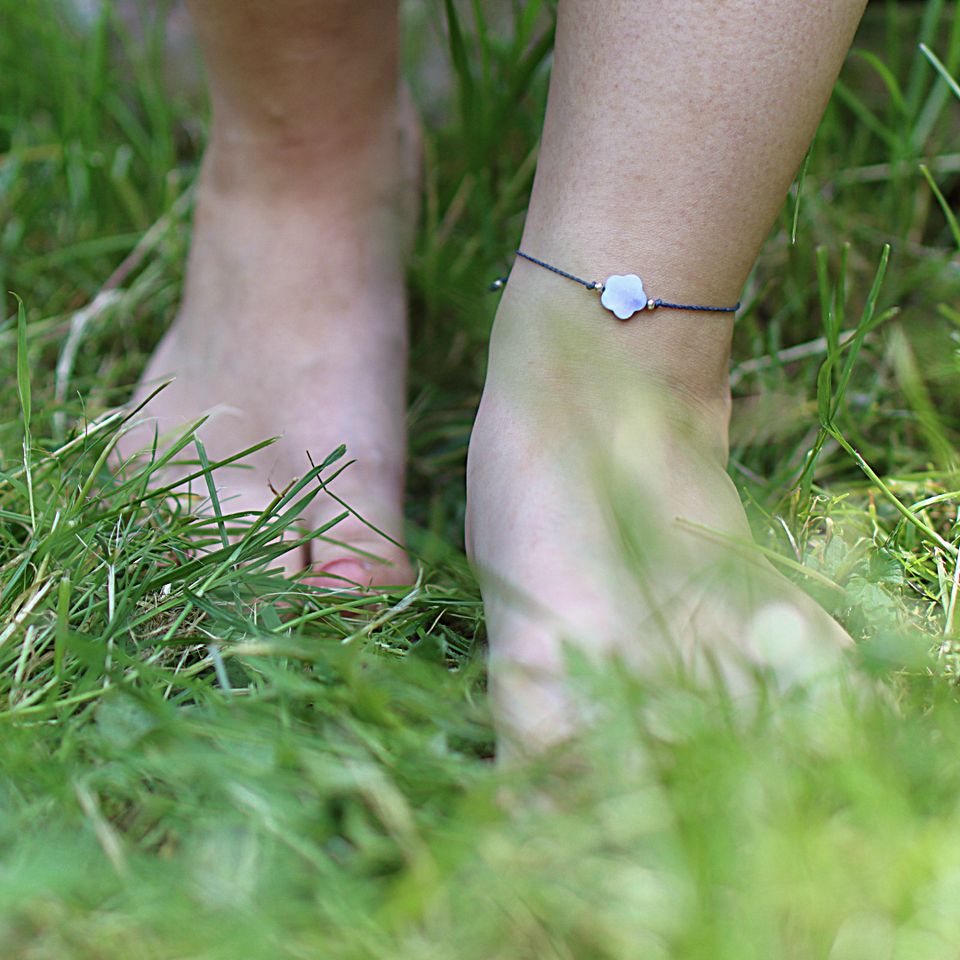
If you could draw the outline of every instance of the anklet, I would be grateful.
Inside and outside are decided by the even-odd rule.
[[[604,281],[588,281],[536,258],[518,249],[516,255],[532,263],[583,286],[588,290],[600,293],[601,305],[621,320],[627,320],[643,309],[654,310],[658,308],[719,313],[734,313],[741,307],[740,301],[735,306],[723,307],[672,303],[658,298],[652,299],[647,296],[641,278],[634,274],[622,275],[612,275]],[[496,279],[491,286],[491,290],[501,290],[506,283],[506,277]]]

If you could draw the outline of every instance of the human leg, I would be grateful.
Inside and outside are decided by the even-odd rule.
[[[845,642],[842,630],[774,570],[742,559],[691,529],[689,520],[740,539],[749,535],[741,505],[725,470],[729,400],[727,373],[732,322],[728,316],[658,309],[622,324],[600,308],[593,294],[532,264],[519,260],[511,274],[492,335],[489,373],[470,450],[468,523],[471,551],[485,597],[491,641],[491,677],[501,728],[523,741],[550,739],[568,729],[572,717],[562,677],[561,639],[569,639],[586,649],[620,654],[644,666],[670,649],[691,665],[711,657],[780,662],[786,673],[804,672],[799,652],[818,662]],[[797,4],[787,0],[692,0],[666,5],[647,0],[561,0],[555,61],[538,168],[521,249],[590,279],[639,272],[651,293],[677,302],[720,305],[734,303],[809,143],[865,4],[862,0]],[[771,608],[793,633],[794,649],[771,651],[764,633]]]
[[[138,397],[172,374],[177,378],[146,409],[164,433],[212,409],[214,416],[200,431],[211,458],[225,457],[272,435],[282,440],[253,456],[250,470],[220,470],[216,479],[226,511],[259,510],[294,477],[310,469],[306,451],[319,460],[343,442],[353,463],[334,483],[333,492],[393,540],[402,538],[406,340],[404,263],[416,210],[417,125],[399,80],[396,0],[278,0],[193,0],[191,11],[207,67],[214,116],[198,186],[193,238],[181,310],[146,371]],[[288,557],[291,570],[309,566],[329,575],[321,582],[403,583],[411,576],[403,551],[351,518],[329,534],[388,562],[374,565],[353,550],[314,541],[312,554]],[[332,498],[320,495],[302,521],[314,529],[343,509]]]

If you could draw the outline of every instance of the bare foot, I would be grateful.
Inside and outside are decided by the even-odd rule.
[[[403,96],[400,122],[391,110],[379,125],[373,120],[333,153],[329,139],[319,144],[273,136],[261,140],[246,131],[215,128],[199,182],[191,253],[181,311],[149,363],[133,401],[143,398],[157,383],[174,375],[175,381],[147,406],[145,426],[128,441],[124,452],[149,443],[155,425],[164,435],[208,412],[212,417],[199,431],[211,460],[225,458],[274,435],[282,439],[246,460],[249,469],[223,468],[217,472],[218,495],[229,512],[262,510],[277,491],[310,469],[308,454],[318,463],[342,443],[352,463],[330,489],[368,522],[398,542],[402,540],[405,445],[405,369],[407,344],[404,266],[416,213],[419,144],[412,104]],[[412,573],[404,550],[352,517],[328,533],[346,547],[315,539],[307,550],[287,555],[287,570],[313,569],[318,585],[395,585],[410,582]],[[314,500],[301,525],[314,530],[344,509],[323,493]]]
[[[729,404],[726,390],[682,386],[673,375],[684,363],[673,363],[682,317],[661,312],[620,325],[581,292],[519,269],[509,284],[495,324],[488,377],[470,446],[468,477],[468,543],[483,591],[490,642],[490,676],[502,747],[509,753],[561,739],[577,727],[578,711],[563,680],[565,641],[593,655],[615,654],[642,672],[678,669],[706,681],[716,667],[735,691],[746,689],[755,669],[764,670],[785,687],[831,670],[850,639],[822,609],[766,562],[695,530],[693,523],[748,542],[749,530],[738,495],[724,469]]]

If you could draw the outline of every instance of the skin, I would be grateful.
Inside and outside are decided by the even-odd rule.
[[[468,547],[482,586],[489,630],[491,682],[503,754],[541,746],[576,729],[581,712],[563,660],[566,644],[590,656],[615,655],[637,669],[719,670],[735,685],[759,665],[791,684],[830,669],[848,640],[832,620],[772,568],[689,525],[749,539],[743,508],[726,473],[731,317],[662,310],[621,323],[600,308],[593,293],[519,260],[504,293],[492,336],[488,378],[471,443],[468,470]],[[398,94],[396,6],[384,0],[196,0],[191,6],[210,74],[214,126],[200,184],[193,245],[182,311],[146,373],[145,383],[173,371],[180,376],[150,410],[166,426],[221,404],[234,411],[205,428],[212,457],[277,433],[285,437],[238,479],[224,479],[242,505],[263,506],[270,490],[303,471],[305,448],[320,457],[344,440],[357,460],[335,491],[396,539],[402,522],[404,313],[403,265],[412,210],[415,125]],[[637,271],[651,296],[714,305],[734,303],[815,130],[865,4],[863,0],[562,0],[542,149],[521,248],[590,279]],[[354,524],[339,536],[385,557],[386,566],[353,566],[349,549],[324,546],[290,566],[312,565],[323,584],[336,569],[352,583],[401,582],[411,574],[403,552]],[[305,524],[322,522],[335,507],[320,500]]]
[[[786,685],[828,669],[849,640],[832,620],[773,569],[690,529],[690,522],[748,541],[744,511],[726,473],[731,316],[661,310],[621,323],[599,307],[595,295],[524,260],[515,262],[491,335],[489,373],[470,448],[467,501],[470,547],[485,599],[491,654],[491,686],[505,754],[566,736],[578,723],[579,707],[565,676],[564,643],[590,655],[615,655],[645,672],[679,667],[702,677],[717,666],[735,689],[746,690],[751,667],[771,668]],[[637,271],[652,297],[720,306],[735,303],[818,123],[864,7],[862,0],[690,0],[666,5],[649,0],[565,0],[560,5],[554,64],[540,158],[520,249],[589,279]]]
[[[210,410],[215,416],[200,432],[212,461],[275,435],[281,440],[250,459],[251,470],[221,470],[216,482],[227,511],[261,510],[281,488],[310,468],[307,452],[319,463],[342,442],[354,463],[333,484],[332,491],[393,540],[402,540],[405,439],[405,363],[407,344],[404,268],[415,216],[419,154],[415,116],[398,74],[398,14],[394,3],[296,0],[265,4],[257,0],[196,0],[190,7],[207,68],[214,120],[198,186],[192,245],[181,310],[146,370],[136,399],[170,376],[177,378],[148,408],[149,422],[128,440],[127,449],[149,444],[155,424],[166,433]],[[312,568],[316,585],[344,587],[409,583],[412,573],[404,550],[351,517],[330,532],[341,545],[313,541],[310,553],[295,551],[285,557],[288,572]],[[332,498],[320,494],[301,523],[314,529],[343,510]]]

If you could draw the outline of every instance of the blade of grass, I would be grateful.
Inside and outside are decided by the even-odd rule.
[[[929,169],[925,164],[920,164],[920,170],[930,187],[944,215],[956,246],[960,250],[960,223]]]
[[[923,54],[946,83],[950,91],[960,100],[960,86],[941,61],[925,43],[921,42],[919,48]]]

